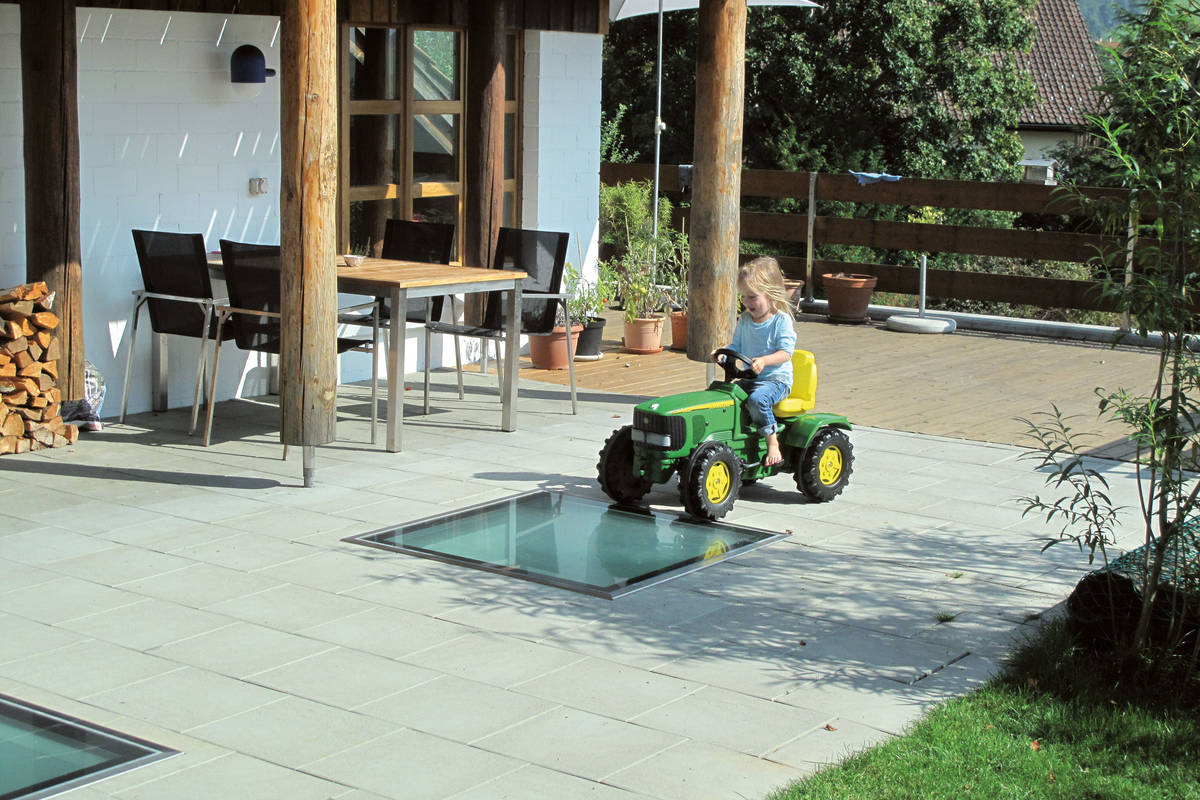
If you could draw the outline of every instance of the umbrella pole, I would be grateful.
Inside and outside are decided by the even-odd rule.
[[[659,176],[661,152],[661,135],[665,125],[661,118],[662,90],[663,10],[663,0],[658,0],[658,21],[656,63],[656,113],[654,127],[654,162],[652,210],[653,228],[652,264],[656,275],[657,259],[657,247],[659,204]]]

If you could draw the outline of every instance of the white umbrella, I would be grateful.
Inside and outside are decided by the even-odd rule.
[[[654,134],[653,212],[653,236],[658,236],[658,208],[660,151],[661,135],[666,126],[661,117],[662,65],[663,13],[667,11],[699,9],[699,0],[609,0],[610,21],[614,22],[635,16],[658,13],[658,31],[656,65],[656,114]],[[810,0],[747,0],[747,6],[783,6],[821,8],[819,4]]]

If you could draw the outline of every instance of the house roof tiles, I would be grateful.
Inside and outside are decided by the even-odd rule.
[[[1021,113],[1020,127],[1082,127],[1085,123],[1084,115],[1095,111],[1099,96],[1094,87],[1102,80],[1095,46],[1075,0],[1038,0],[1035,39],[1030,52],[1017,55],[1019,63],[1032,74],[1040,99]]]

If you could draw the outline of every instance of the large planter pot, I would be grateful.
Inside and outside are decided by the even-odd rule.
[[[576,343],[575,360],[580,361],[598,360],[602,357],[601,348],[605,319],[601,317],[589,317],[580,334]]]
[[[557,370],[568,368],[567,339],[565,326],[557,326],[552,334],[546,335],[535,335],[529,337],[530,355],[533,367],[537,369]],[[573,355],[580,334],[583,330],[583,325],[573,325],[571,341]]]
[[[838,273],[826,273],[821,276],[828,300],[828,317],[831,322],[862,324],[868,320],[867,311],[871,294],[877,282],[876,277],[869,275]]]
[[[661,345],[661,338],[663,330],[663,319],[660,315],[659,316],[624,321],[624,351],[636,354],[650,354],[659,352],[663,349]]]
[[[676,350],[687,350],[687,311],[673,311],[670,316],[671,322],[671,349]]]
[[[803,301],[803,294],[804,280],[783,280],[789,305],[792,307],[792,313],[794,317],[799,317],[801,304]]]

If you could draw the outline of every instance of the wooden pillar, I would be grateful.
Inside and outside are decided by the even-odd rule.
[[[64,399],[76,400],[83,398],[84,353],[80,232],[79,222],[80,206],[77,87],[76,0],[21,0],[20,11],[26,243],[26,278],[28,282],[44,281],[55,294],[54,311],[60,320],[57,332],[63,352],[58,368]]]
[[[290,445],[316,446],[335,439],[336,386],[336,189],[337,185],[336,0],[287,0],[281,27],[280,94],[281,118],[281,284],[282,298],[280,384],[283,442]]]
[[[737,305],[736,277],[740,235],[740,193],[742,145],[746,0],[699,0],[693,188],[690,237],[691,265],[689,271],[688,359],[706,362],[712,349],[728,345],[732,337]]]
[[[464,266],[491,267],[503,211],[504,128],[505,71],[503,59],[507,0],[470,0],[467,36],[467,61],[465,169],[466,184],[464,217],[465,239]]]

